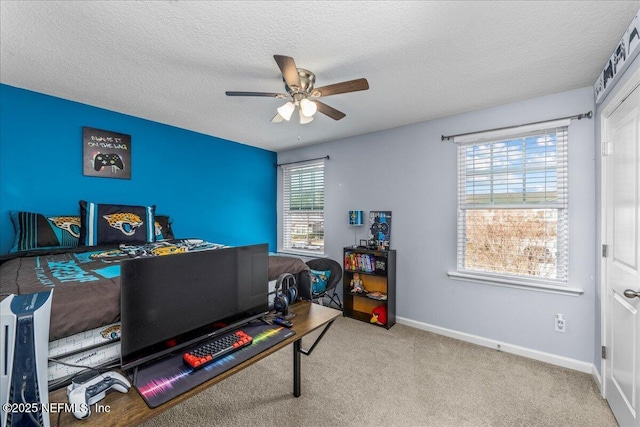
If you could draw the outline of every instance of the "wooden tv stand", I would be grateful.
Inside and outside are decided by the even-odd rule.
[[[154,409],[149,408],[133,386],[127,394],[111,391],[99,404],[105,408],[109,407],[109,412],[93,413],[85,420],[78,420],[69,412],[61,412],[60,417],[60,426],[81,426],[85,427],[94,426],[133,426],[146,421],[201,392],[232,375],[250,366],[260,360],[292,343],[294,354],[293,393],[297,398],[301,393],[301,354],[309,355],[336,318],[342,315],[340,311],[305,301],[298,301],[290,307],[289,311],[297,315],[291,321],[295,324],[292,328],[296,334],[273,346],[255,356],[185,393]],[[324,326],[324,330],[309,350],[302,349],[301,340],[304,336]],[[67,403],[66,388],[62,388],[49,393],[49,403]],[[50,413],[51,426],[57,426],[58,413]]]

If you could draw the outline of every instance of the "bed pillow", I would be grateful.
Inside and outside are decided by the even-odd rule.
[[[80,218],[81,222],[79,242],[79,246],[87,246],[108,245],[124,243],[149,243],[155,241],[155,205],[149,206],[137,206],[106,204],[99,204],[82,200],[80,204]]]
[[[311,269],[312,287],[312,293],[317,294],[325,292],[327,287],[328,280],[332,272],[329,270],[320,271]]]
[[[160,240],[175,239],[174,233],[173,233],[171,225],[172,221],[170,220],[169,216],[163,215],[155,215],[155,240],[158,241]]]
[[[23,251],[42,249],[69,248],[78,246],[78,240],[80,232],[80,217],[77,215],[46,215],[35,213],[15,211],[11,211],[10,215],[15,231],[15,235],[13,244],[9,251],[11,253]]]

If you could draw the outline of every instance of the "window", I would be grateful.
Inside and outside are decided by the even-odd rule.
[[[457,268],[459,273],[498,277],[503,279],[508,276],[529,281],[554,282],[565,285],[568,277],[568,209],[567,145],[568,121],[540,125],[521,127],[516,130],[489,132],[455,139],[458,144],[458,220]]]
[[[310,252],[316,254],[324,254],[324,160],[319,162],[311,162],[300,164],[286,165],[282,167],[283,178],[283,250],[288,251]]]

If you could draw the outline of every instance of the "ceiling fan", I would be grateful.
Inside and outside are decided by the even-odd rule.
[[[318,111],[335,120],[343,119],[346,114],[318,100],[317,98],[370,89],[367,80],[362,78],[329,85],[314,89],[315,75],[311,71],[297,67],[293,58],[281,55],[273,55],[281,71],[285,85],[286,93],[249,92],[241,91],[226,91],[226,96],[247,96],[270,97],[285,99],[290,99],[287,103],[277,109],[277,113],[271,121],[275,123],[285,120],[289,121],[297,106],[301,124],[311,123],[314,114]]]

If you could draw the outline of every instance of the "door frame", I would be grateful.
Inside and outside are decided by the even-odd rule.
[[[640,68],[638,68],[622,86],[620,90],[610,99],[605,102],[599,115],[600,119],[600,157],[601,161],[600,166],[600,241],[601,245],[606,243],[607,233],[606,223],[607,221],[607,209],[608,195],[606,191],[607,187],[607,177],[608,173],[606,157],[602,155],[603,151],[602,145],[606,140],[609,124],[608,120],[613,113],[624,101],[640,84]],[[607,341],[607,316],[609,312],[606,275],[607,271],[606,266],[606,258],[600,255],[600,280],[601,334],[601,346],[605,346]],[[600,364],[600,387],[602,397],[606,399],[607,395],[606,384],[606,366],[605,359],[601,359]],[[598,254],[601,254],[601,247],[596,248]]]

